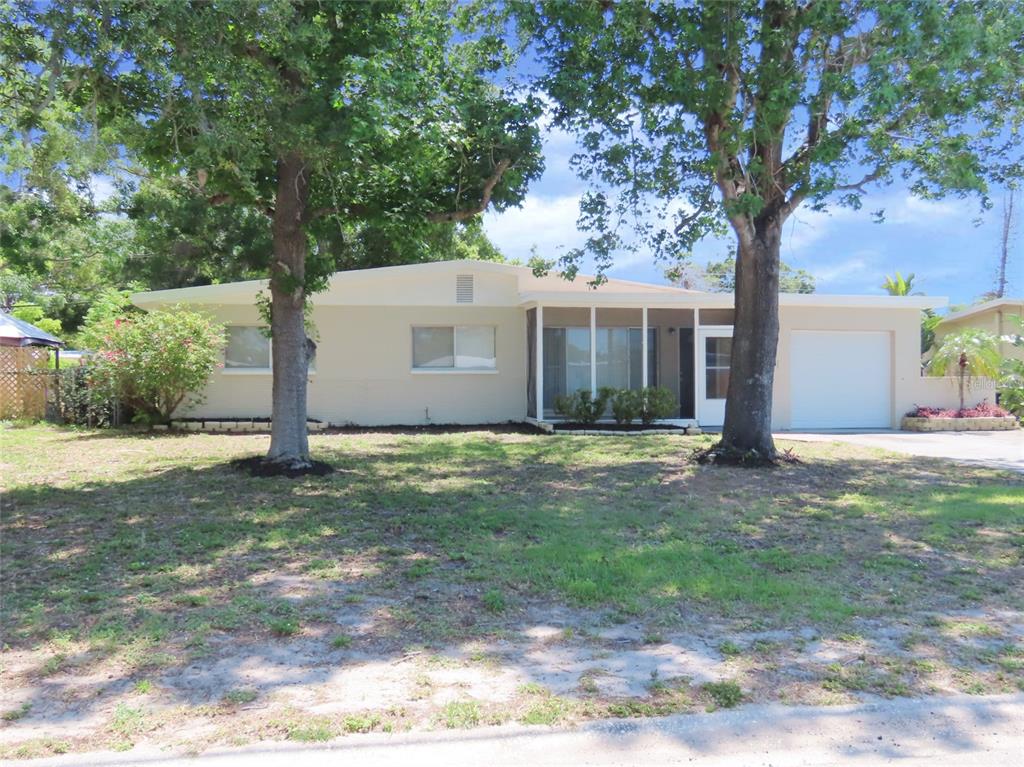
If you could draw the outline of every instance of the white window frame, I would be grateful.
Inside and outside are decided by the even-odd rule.
[[[269,366],[264,368],[248,367],[227,367],[225,358],[224,365],[221,369],[221,373],[225,375],[260,375],[264,376],[273,374],[273,347],[272,340],[269,336],[265,336],[268,344],[268,358]],[[224,328],[254,328],[262,331],[268,328],[264,325],[260,325],[241,323],[228,323]],[[316,369],[313,367],[307,369],[307,375],[311,376],[316,374]],[[315,366],[315,356],[313,362]]]
[[[226,363],[226,346],[224,354],[224,366],[220,371],[226,375],[272,375],[273,367],[273,353],[271,339],[266,337],[268,348],[268,366],[259,368],[255,367],[228,367]],[[232,328],[253,328],[262,332],[266,330],[266,326],[258,324],[242,323],[229,323],[225,328],[229,330]]]
[[[498,345],[497,332],[497,326],[492,324],[454,323],[418,323],[410,326],[409,335],[410,373],[414,375],[493,375],[499,372],[497,365],[497,349]],[[413,364],[415,359],[414,340],[414,331],[419,328],[451,328],[453,338],[453,367],[417,367]],[[487,368],[455,367],[455,362],[458,358],[458,334],[456,330],[459,327],[488,328],[492,330],[494,338],[495,367]]]

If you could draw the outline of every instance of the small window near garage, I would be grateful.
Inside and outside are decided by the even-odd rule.
[[[263,328],[252,326],[229,326],[227,330],[227,342],[225,352],[225,370],[267,370],[271,369],[270,339],[266,336]]]
[[[486,371],[496,369],[495,328],[491,326],[446,326],[412,327],[413,355],[413,369],[425,371]]]

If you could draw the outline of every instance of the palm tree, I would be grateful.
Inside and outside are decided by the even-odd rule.
[[[998,338],[989,332],[973,328],[967,328],[945,337],[935,352],[929,364],[929,373],[933,375],[943,375],[951,372],[959,378],[959,392],[960,410],[964,410],[965,386],[966,381],[974,376],[999,377],[1002,359],[1000,354]]]
[[[880,286],[884,289],[891,295],[896,296],[906,296],[911,295],[912,284],[916,274],[910,272],[905,279],[898,270],[894,277],[886,276],[884,283]]]
[[[885,290],[892,296],[907,296],[911,295],[913,281],[915,277],[915,273],[910,273],[905,277],[897,270],[894,276],[887,276],[881,286]],[[934,342],[934,331],[941,318],[930,309],[923,309],[921,320],[921,354],[926,353],[932,346]],[[915,295],[924,295],[919,290]]]

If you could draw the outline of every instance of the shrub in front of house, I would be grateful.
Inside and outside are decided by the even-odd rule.
[[[1024,419],[1024,360],[1010,358],[1004,360],[999,387],[999,405],[1020,419]]]
[[[594,398],[588,389],[581,389],[571,394],[556,397],[554,405],[555,412],[568,421],[585,425],[593,425],[610,411],[617,424],[625,426],[639,419],[643,425],[650,426],[654,421],[671,417],[678,410],[675,395],[666,387],[649,387],[642,389],[622,389],[602,387]]]
[[[218,364],[225,341],[224,328],[204,314],[179,307],[172,307],[165,310],[122,317],[106,317],[88,330],[97,341],[97,347],[89,362],[89,384],[96,397],[103,399],[112,396],[135,411],[137,420],[149,423],[166,423],[187,398],[196,403],[210,375]]]
[[[591,425],[597,422],[604,414],[614,390],[603,386],[594,397],[588,389],[580,389],[573,393],[556,397],[554,405],[555,413],[571,421],[587,425]]]
[[[617,424],[628,425],[641,416],[643,405],[640,391],[627,389],[616,389],[611,395],[611,409],[612,415]]]
[[[678,407],[675,396],[670,389],[663,387],[648,387],[639,391],[641,405],[639,417],[644,425],[649,425],[656,420],[668,418],[675,414]]]

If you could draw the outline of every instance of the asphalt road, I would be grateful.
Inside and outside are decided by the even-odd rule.
[[[596,722],[571,730],[513,726],[474,729],[468,731],[350,736],[325,745],[263,744],[247,748],[209,752],[191,759],[139,748],[128,753],[97,753],[65,756],[30,762],[31,767],[124,767],[322,767],[353,764],[361,767],[442,765],[446,767],[533,767],[537,765],[593,765],[602,767],[697,764],[706,767],[835,767],[888,765],[942,767],[1020,767],[1024,762],[1024,695],[883,700],[869,704],[829,707],[747,706],[731,711],[653,719]]]

